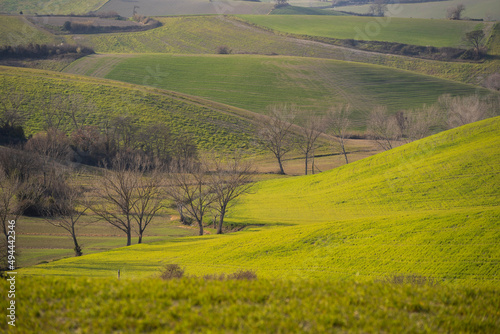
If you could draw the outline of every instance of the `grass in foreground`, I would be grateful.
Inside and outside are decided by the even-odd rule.
[[[291,281],[286,280],[220,281],[197,279],[187,279],[164,281],[157,279],[129,280],[77,278],[30,278],[19,275],[16,282],[16,333],[44,332],[123,333],[162,333],[166,332],[179,333],[199,332],[222,333],[289,333],[384,332],[388,333],[419,332],[447,333],[452,332],[495,332],[500,325],[498,289],[452,288],[442,285],[432,287],[424,286],[348,281],[341,282],[319,280]],[[2,291],[8,291],[8,283],[4,280],[0,280]]]

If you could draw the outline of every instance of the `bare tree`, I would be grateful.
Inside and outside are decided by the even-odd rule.
[[[133,222],[134,206],[137,199],[134,192],[138,185],[138,179],[134,171],[130,170],[129,161],[122,155],[117,155],[112,161],[113,170],[105,170],[103,176],[97,180],[98,183],[95,196],[96,200],[91,206],[91,210],[99,219],[108,223],[125,233],[127,238],[127,246],[131,245]]]
[[[81,187],[71,186],[67,186],[64,192],[64,201],[57,201],[52,208],[52,214],[54,218],[46,218],[45,220],[50,224],[57,227],[62,228],[68,232],[73,240],[75,256],[82,256],[82,249],[77,239],[77,226],[81,224],[80,219],[89,208],[87,201],[82,198],[83,190]]]
[[[323,133],[326,127],[326,121],[324,117],[309,117],[305,122],[304,126],[301,127],[300,131],[301,137],[299,141],[299,147],[305,156],[305,175],[309,174],[308,173],[309,167],[309,159],[314,153],[316,147],[316,143],[321,134]],[[314,165],[311,172],[314,174]]]
[[[145,230],[162,207],[162,200],[161,183],[163,167],[160,161],[156,159],[150,159],[144,158],[139,165],[134,168],[133,171],[137,178],[137,185],[134,196],[136,198],[132,206],[132,216],[135,222],[136,230],[138,237],[138,244],[142,243],[143,234]]]
[[[458,4],[458,5],[450,7],[447,9],[447,13],[446,18],[450,19],[451,20],[460,20],[463,12],[465,9],[465,5],[461,4]]]
[[[387,1],[385,0],[376,0],[369,8],[369,14],[371,14],[373,16],[377,16],[381,17],[385,16],[385,12],[387,11]]]
[[[230,207],[234,204],[236,199],[243,194],[248,192],[251,186],[253,170],[251,164],[248,162],[243,162],[238,156],[228,161],[223,161],[220,159],[214,159],[214,170],[211,174],[211,189],[215,196],[214,199],[214,206],[218,214],[219,219],[217,229],[217,234],[223,234],[223,229],[224,219]]]
[[[370,136],[381,148],[385,150],[391,150],[394,146],[393,141],[398,139],[399,133],[398,125],[395,117],[390,117],[386,107],[377,106],[373,109],[370,114],[368,127],[368,131]]]
[[[64,132],[60,131],[55,128],[50,128],[44,133],[39,133],[29,139],[25,146],[25,149],[32,152],[56,159],[65,160],[70,156],[71,150],[69,143],[69,139]]]
[[[270,107],[269,117],[262,117],[260,125],[259,137],[263,146],[268,150],[271,151],[276,158],[278,162],[280,170],[280,174],[285,174],[283,166],[283,158],[293,148],[292,135],[292,129],[293,123],[297,114],[297,110],[294,106],[280,105],[275,105]]]
[[[432,126],[437,125],[439,117],[438,113],[438,109],[435,105],[430,107],[424,106],[423,108],[412,111],[399,111],[395,116],[399,129],[399,138],[404,142],[408,143],[415,140],[421,139],[430,135]]]
[[[171,170],[167,178],[167,185],[166,189],[168,197],[177,205],[181,205],[185,210],[197,223],[199,227],[199,235],[203,235],[203,218],[210,209],[211,205],[216,200],[211,186],[208,165],[203,159],[200,163],[193,162],[188,166],[180,170]]]
[[[13,234],[9,232],[9,221],[17,221],[23,210],[23,202],[20,198],[19,193],[24,185],[18,176],[14,175],[8,175],[2,170],[0,170],[0,222],[3,236],[0,242],[0,271],[6,270],[8,266],[9,242],[9,235]],[[11,253],[14,252],[11,248]]]
[[[136,116],[128,115],[122,115],[113,118],[111,123],[114,131],[114,137],[117,143],[118,149],[123,148],[132,148],[132,145],[135,140],[137,130],[137,126],[135,124],[137,120]]]
[[[348,164],[348,158],[346,148],[346,140],[348,140],[350,136],[348,132],[348,129],[350,125],[350,118],[352,111],[351,107],[348,105],[342,105],[331,108],[328,113],[328,127],[340,147],[343,154],[345,158],[346,164]]]
[[[13,127],[23,125],[24,121],[24,117],[21,112],[21,107],[24,102],[26,98],[23,92],[11,94],[1,94],[0,99],[1,112],[0,119],[3,127]]]
[[[497,91],[500,91],[500,73],[498,72],[496,73],[494,73],[487,77],[484,83],[484,86],[489,89]]]
[[[465,97],[453,97],[450,95],[444,95],[439,98],[438,102],[447,114],[447,125],[449,128],[453,128],[478,121],[490,117],[494,115],[494,108],[492,104],[487,101],[481,99],[478,95],[474,95]]]

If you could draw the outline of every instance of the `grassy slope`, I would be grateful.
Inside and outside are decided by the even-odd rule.
[[[35,133],[43,129],[44,123],[44,109],[50,102],[51,96],[60,95],[78,95],[82,97],[86,114],[85,125],[94,125],[99,126],[104,121],[116,115],[130,114],[138,117],[139,126],[152,123],[163,122],[168,125],[173,133],[191,133],[201,149],[212,149],[233,150],[238,148],[245,149],[253,149],[251,143],[254,139],[251,126],[247,118],[235,116],[235,112],[245,112],[210,102],[173,93],[137,86],[105,80],[52,72],[5,67],[0,66],[0,91],[4,94],[22,94],[25,99],[21,108],[25,114],[26,118],[25,126],[27,135]],[[70,124],[68,119],[63,127],[69,130]],[[252,116],[245,113],[245,117]]]
[[[231,0],[217,1],[195,0],[136,0],[132,1],[114,0],[109,0],[101,9],[101,11],[116,11],[121,15],[127,17],[131,16],[133,11],[134,6],[139,6],[138,12],[143,15],[151,16],[180,15],[190,15],[213,14],[223,15],[236,14],[246,14],[267,15],[272,9],[274,5],[266,1],[245,1]]]
[[[66,42],[84,44],[92,47],[99,53],[154,53],[158,52],[180,54],[214,54],[220,45],[227,45],[234,53],[273,54],[334,59],[382,65],[407,70],[462,82],[477,84],[479,79],[500,70],[500,62],[492,61],[482,64],[460,63],[450,63],[424,60],[351,50],[313,42],[276,35],[271,32],[252,26],[233,17],[213,16],[161,17],[162,27],[144,32],[88,35],[65,36]],[[17,18],[17,23],[1,26],[4,38],[0,37],[0,44],[7,44],[12,43],[8,36],[15,36],[14,42],[18,44],[50,42],[60,42],[63,37],[51,35],[47,36],[45,32],[36,30],[31,26],[20,26]],[[50,61],[38,61],[27,65],[50,69],[60,69],[59,62],[55,65]],[[0,21],[14,19],[2,15]],[[24,34],[24,29],[28,29],[29,35]]]
[[[288,33],[344,39],[375,40],[427,46],[444,47],[456,47],[461,45],[464,33],[474,29],[478,22],[439,20],[384,18],[361,17],[347,16],[298,16],[289,15],[287,16],[240,16],[246,20],[255,24],[279,31]]]
[[[500,249],[497,242],[500,235],[499,187],[500,183],[498,168],[500,157],[498,146],[498,130],[500,121],[498,117],[436,135],[319,175],[261,182],[232,212],[230,221],[259,224],[292,224],[297,226],[271,227],[228,235],[178,239],[177,242],[140,245],[74,259],[67,259],[22,270],[25,275],[70,275],[113,276],[119,268],[129,277],[142,277],[154,274],[163,263],[180,263],[192,274],[234,271],[239,268],[255,269],[261,277],[312,278],[353,278],[366,279],[398,273],[417,274],[442,278],[449,281],[497,286],[500,272]]]
[[[384,67],[331,60],[308,58],[241,55],[180,56],[176,55],[143,55],[122,57],[109,56],[107,61],[110,65],[109,73],[93,71],[103,64],[103,56],[82,59],[66,69],[89,75],[96,73],[107,78],[138,84],[145,84],[198,96],[260,113],[265,112],[267,106],[276,103],[294,103],[308,110],[323,113],[333,104],[343,102],[352,104],[360,113],[368,111],[375,105],[386,105],[393,111],[435,103],[441,94],[449,93],[453,95],[470,95],[477,91],[476,87]],[[365,119],[363,115],[359,114],[357,119]]]
[[[324,10],[320,9],[303,7],[295,6],[284,6],[286,7],[276,8],[278,9],[274,9],[268,14],[275,15],[337,15],[341,16],[346,14],[344,14],[339,12],[328,10]]]
[[[56,1],[48,0],[39,0],[35,1],[29,0],[0,0],[0,12],[14,13],[18,14],[21,10],[25,14],[72,14],[70,13],[81,14],[97,10],[109,0],[60,0]]]
[[[467,7],[463,14],[464,17],[478,18],[482,18],[486,20],[500,20],[500,7],[497,0],[450,0],[446,1],[429,2],[418,4],[406,4],[390,5],[388,6],[389,10],[386,14],[386,16],[391,16],[407,18],[416,18],[441,19],[446,17],[447,8],[461,4],[463,4]],[[367,13],[370,5],[364,5],[362,6],[355,6],[337,7],[336,10],[342,10],[360,13]]]
[[[274,280],[240,281],[206,281],[193,279],[164,281],[153,279],[143,280],[74,278],[18,278],[16,285],[16,333],[67,333],[71,332],[94,333],[324,333],[348,332],[353,333],[411,333],[424,332],[440,333],[477,332],[492,333],[500,327],[498,290],[490,289],[437,287],[349,282],[300,281],[296,282]],[[1,291],[9,291],[7,280],[0,280]]]
[[[0,31],[3,31],[0,35],[0,45],[25,45],[30,43],[47,44],[51,44],[62,41],[60,40],[62,39],[48,32],[43,31],[34,26],[27,20],[20,16],[4,16],[0,16]]]

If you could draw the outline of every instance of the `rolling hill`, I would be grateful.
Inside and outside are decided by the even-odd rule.
[[[81,35],[55,35],[33,25],[20,16],[1,16],[3,34],[0,38],[0,45],[58,43],[81,44],[89,46],[99,53],[158,53],[181,54],[215,54],[220,46],[227,46],[235,54],[283,55],[333,59],[381,65],[466,83],[476,84],[489,75],[500,70],[500,63],[496,61],[488,61],[484,63],[471,63],[435,61],[356,50],[278,34],[255,26],[233,16],[191,16],[158,18],[162,23],[161,27],[147,31],[131,33],[112,33]],[[44,69],[62,70],[67,63],[50,61],[18,62],[19,65]],[[498,28],[491,40],[497,40]]]
[[[50,0],[40,0],[36,1],[24,0],[0,0],[0,12],[5,13],[13,13],[17,14],[21,11],[25,14],[64,14],[82,14],[97,10],[103,6],[109,0],[60,0],[56,1]]]
[[[390,18],[382,18],[347,16],[305,16],[283,15],[278,17],[274,16],[252,15],[242,15],[241,18],[258,25],[281,32],[303,35],[317,36],[340,39],[373,40],[426,46],[443,47],[460,47],[463,43],[462,38],[465,33],[474,29],[478,25],[491,27],[493,23],[481,23],[469,21],[462,21]]]
[[[138,126],[160,122],[168,125],[173,134],[191,134],[201,150],[232,150],[237,149],[256,150],[252,144],[255,140],[251,113],[197,98],[147,87],[132,85],[106,80],[46,71],[0,66],[0,89],[3,94],[20,96],[24,99],[20,108],[25,118],[25,126],[26,136],[43,130],[46,113],[51,110],[51,99],[57,96],[76,96],[81,99],[78,114],[85,115],[82,119],[85,125],[100,126],[111,117],[121,115],[131,115],[137,117]],[[63,129],[70,130],[72,123],[68,121],[62,125]]]
[[[456,6],[460,4],[464,4],[467,7],[463,14],[464,17],[468,17],[476,19],[495,20],[500,20],[500,7],[496,0],[449,0],[447,1],[440,1],[411,4],[405,4],[389,5],[386,16],[408,18],[417,18],[442,19],[446,17],[446,12],[449,7]],[[370,5],[364,5],[362,6],[349,6],[335,7],[336,10],[341,11],[349,11],[359,13],[367,13]]]
[[[425,104],[434,104],[440,95],[445,94],[459,95],[486,94],[486,90],[472,86],[380,66],[313,58],[241,55],[173,55],[100,55],[83,58],[68,66],[65,71],[79,74],[92,75],[138,84],[152,85],[156,87],[202,97],[259,113],[266,112],[267,106],[277,103],[292,103],[317,113],[323,113],[335,103],[350,103],[357,111],[356,119],[364,121],[366,117],[365,113],[376,105],[386,105],[391,111],[419,107]]]
[[[497,287],[500,270],[500,248],[497,241],[500,236],[499,186],[500,182],[498,171],[500,152],[498,148],[500,116],[441,133],[318,175],[260,182],[231,212],[231,221],[259,226],[242,232],[229,235],[183,238],[172,242],[133,246],[114,250],[109,252],[62,260],[21,270],[22,275],[114,276],[119,268],[128,277],[145,277],[154,275],[164,263],[179,263],[191,274],[233,272],[238,269],[253,269],[260,277],[275,278],[306,278],[371,280],[393,274],[415,274],[434,277],[449,283]]]

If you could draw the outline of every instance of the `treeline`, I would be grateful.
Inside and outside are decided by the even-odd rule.
[[[310,117],[311,113],[289,105],[275,105],[270,108],[268,117],[262,116],[259,128],[258,137],[262,146],[275,156],[279,169],[279,174],[285,174],[283,162],[288,153],[294,151],[301,151],[304,155],[306,176],[309,171],[314,174],[317,169],[314,160],[319,138],[325,135],[329,136],[335,144],[336,152],[333,154],[339,154],[344,156],[346,164],[349,163],[349,151],[346,144],[348,140],[355,137],[350,133],[352,113],[353,109],[348,105],[340,105],[334,106],[323,116]],[[366,120],[366,136],[384,150],[388,150],[405,143],[424,138],[436,132],[460,126],[498,115],[500,103],[499,97],[481,97],[477,95],[465,97],[453,97],[449,95],[442,95],[435,105],[424,107],[418,110],[401,110],[393,114],[384,106],[373,107]]]
[[[93,49],[89,47],[77,45],[59,44],[61,45],[35,44],[31,43],[27,45],[7,46],[0,46],[0,60],[13,59],[37,59],[60,58],[67,57],[78,58],[95,53]]]
[[[143,15],[135,14],[132,18],[133,21],[141,24],[139,25],[118,26],[110,25],[96,25],[91,22],[76,22],[68,20],[62,26],[63,30],[73,34],[95,34],[100,33],[121,32],[125,32],[142,31],[151,29],[159,27],[162,25],[159,21]]]

